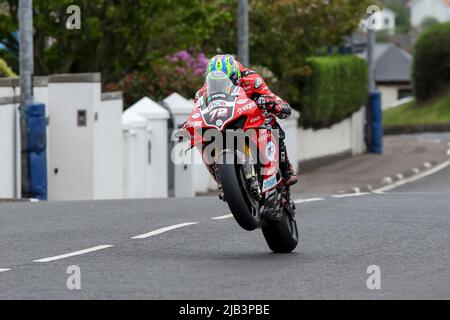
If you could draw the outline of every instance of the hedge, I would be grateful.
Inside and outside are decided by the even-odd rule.
[[[413,78],[415,94],[418,101],[425,101],[444,93],[450,88],[450,22],[443,24],[439,24],[429,27],[419,38],[414,49]]]
[[[317,129],[329,127],[345,119],[361,108],[366,103],[368,92],[368,67],[366,61],[355,56],[345,55],[347,56],[336,56],[316,57],[308,59],[308,64],[311,69],[311,75],[302,80],[301,89],[301,94],[299,99],[302,125],[307,128],[311,127]]]

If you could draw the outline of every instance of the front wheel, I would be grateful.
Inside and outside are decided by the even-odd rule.
[[[225,198],[231,211],[231,212],[238,223],[242,228],[248,231],[252,231],[256,229],[260,226],[259,212],[254,208],[249,198],[249,194],[245,186],[245,182],[241,174],[241,168],[239,165],[229,164],[218,164],[218,172]]]
[[[283,218],[279,221],[265,221],[262,226],[262,231],[266,241],[269,247],[273,252],[278,253],[289,253],[293,251],[297,246],[299,241],[299,235],[297,223],[295,219],[289,213],[285,211],[283,214]]]

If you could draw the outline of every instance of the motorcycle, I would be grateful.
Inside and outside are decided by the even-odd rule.
[[[182,127],[185,137],[189,142],[189,147],[199,149],[207,168],[218,184],[219,188],[219,197],[228,204],[230,210],[238,224],[245,230],[250,231],[261,228],[269,248],[275,253],[289,253],[297,247],[299,239],[299,233],[295,215],[295,205],[291,198],[289,186],[284,185],[279,165],[280,158],[276,131],[271,126],[271,119],[265,106],[249,99],[242,88],[234,85],[224,73],[217,71],[210,73],[206,79],[207,89],[204,95],[197,101],[189,118]]]

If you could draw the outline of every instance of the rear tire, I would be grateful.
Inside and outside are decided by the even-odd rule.
[[[295,219],[292,218],[290,214],[285,211],[283,214],[283,217],[281,221],[265,221],[262,226],[262,231],[265,239],[269,247],[273,252],[278,253],[289,253],[293,251],[297,246],[299,241],[299,236],[298,227]]]
[[[241,181],[239,174],[238,174],[240,167],[233,164],[218,164],[218,172],[225,198],[227,202],[231,212],[239,225],[244,229],[248,231],[252,231],[260,227],[260,223],[259,214],[255,217],[253,213],[251,205],[248,199],[246,199],[248,193],[245,189],[245,181]]]

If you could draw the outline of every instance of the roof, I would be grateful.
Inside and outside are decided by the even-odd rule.
[[[141,116],[147,119],[153,120],[166,119],[170,118],[169,112],[160,105],[149,98],[148,97],[144,97],[128,109],[126,110],[129,112],[136,112]]]
[[[411,82],[412,64],[412,55],[390,43],[380,43],[375,46],[374,54],[375,66],[375,82]],[[366,52],[359,55],[366,58],[367,54]]]
[[[166,103],[168,108],[175,114],[184,114],[188,115],[191,113],[194,106],[194,103],[193,103],[186,99],[184,97],[177,93],[173,93],[162,101]]]

